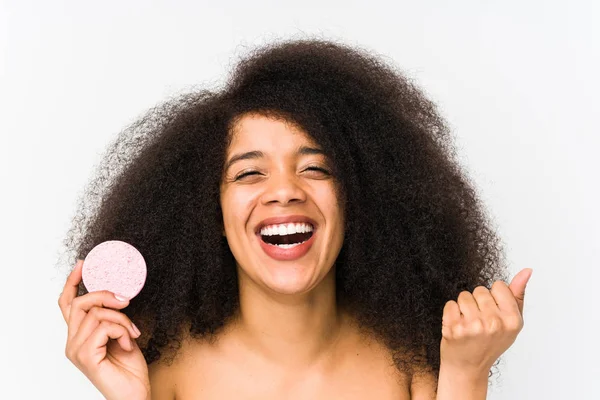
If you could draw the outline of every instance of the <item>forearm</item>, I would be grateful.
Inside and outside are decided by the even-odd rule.
[[[468,373],[464,371],[453,369],[442,365],[439,374],[436,400],[484,400],[487,398],[488,376],[488,371],[484,371],[480,373]]]

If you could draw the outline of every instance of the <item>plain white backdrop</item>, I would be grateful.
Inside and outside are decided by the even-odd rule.
[[[598,301],[600,274],[600,196],[599,127],[600,15],[597,1],[429,1],[217,1],[14,1],[0,1],[0,245],[1,249],[0,282],[3,317],[0,321],[0,399],[100,399],[99,393],[64,356],[66,329],[56,302],[69,266],[57,267],[58,256],[78,199],[105,149],[123,128],[164,98],[196,86],[213,86],[222,82],[237,58],[255,46],[277,39],[312,36],[335,39],[372,50],[404,70],[434,100],[452,128],[464,167],[469,171],[505,243],[512,274],[527,266],[534,269],[525,300],[525,327],[500,364],[500,375],[489,390],[489,399],[598,399],[600,319]]]

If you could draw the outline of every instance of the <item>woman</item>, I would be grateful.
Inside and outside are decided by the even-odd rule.
[[[306,40],[273,45],[257,50],[241,62],[223,90],[185,95],[152,111],[115,142],[97,179],[93,181],[66,243],[79,260],[103,240],[123,240],[135,246],[147,260],[148,276],[142,292],[130,302],[120,302],[109,292],[86,293],[81,283],[81,259],[68,278],[58,302],[68,325],[66,355],[108,399],[284,399],[366,399],[485,399],[490,371],[501,354],[513,343],[522,327],[523,295],[532,269],[523,269],[507,286],[501,246],[467,177],[457,165],[448,129],[430,101],[400,74],[372,55],[333,42]]]

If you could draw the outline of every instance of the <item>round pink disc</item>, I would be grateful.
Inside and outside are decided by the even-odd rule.
[[[143,287],[145,282],[147,273],[145,260],[139,251],[131,245],[122,241],[113,240],[103,242],[94,247],[88,254],[85,259],[82,268],[82,276],[83,282],[88,292],[107,290],[115,294],[118,299],[131,299],[137,295]]]

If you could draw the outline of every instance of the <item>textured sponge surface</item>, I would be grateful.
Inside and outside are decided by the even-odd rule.
[[[131,299],[137,295],[143,287],[146,279],[147,270],[145,260],[139,251],[131,245],[125,242],[116,240],[102,242],[94,247],[85,258],[82,269],[82,279],[86,289],[90,292],[105,290],[112,291],[119,299]]]

